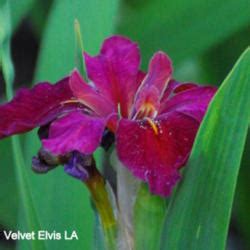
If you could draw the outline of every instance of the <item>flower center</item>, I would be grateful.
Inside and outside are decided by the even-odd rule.
[[[143,118],[146,120],[153,130],[156,136],[157,135],[159,134],[158,128],[156,124],[151,118],[147,117]]]
[[[148,102],[147,102],[143,104],[138,110],[134,116],[134,119],[142,119],[148,117],[148,118],[152,118],[152,119],[156,117],[157,115],[157,111],[155,107],[152,103]]]

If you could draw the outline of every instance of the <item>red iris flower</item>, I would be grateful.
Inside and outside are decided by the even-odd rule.
[[[197,131],[208,105],[216,90],[214,87],[202,86],[191,83],[180,83],[172,79],[172,64],[167,55],[162,52],[156,52],[150,62],[147,75],[140,70],[140,54],[137,44],[124,37],[114,36],[104,41],[99,55],[93,57],[85,53],[84,55],[89,83],[85,82],[76,69],[70,76],[63,79],[54,85],[47,83],[40,83],[31,89],[21,89],[9,103],[0,106],[0,138],[28,131],[38,126],[49,132],[45,135],[41,136],[43,147],[53,155],[65,155],[71,152],[77,151],[85,155],[92,154],[100,144],[102,139],[104,130],[107,129],[115,134],[115,143],[119,159],[136,177],[148,183],[152,192],[159,195],[166,196],[170,194],[172,188],[180,177],[179,170],[187,161]]]

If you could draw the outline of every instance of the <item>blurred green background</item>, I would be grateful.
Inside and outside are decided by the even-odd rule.
[[[112,34],[122,34],[138,42],[142,56],[142,68],[146,70],[149,59],[156,50],[163,50],[172,58],[175,70],[174,77],[179,80],[213,84],[219,86],[240,55],[250,43],[250,0],[212,0],[208,1],[202,0],[125,0],[121,1],[115,0],[10,0],[10,5],[13,29],[11,43],[12,55],[16,72],[15,79],[15,89],[24,86],[30,86],[36,82],[47,80],[54,82],[66,75],[72,70],[75,64],[74,18],[78,19],[81,25],[85,49],[92,54],[97,53],[103,39]],[[55,230],[60,231],[77,229],[81,236],[80,242],[50,241],[43,242],[50,249],[90,249],[95,243],[95,237],[93,233],[94,217],[86,190],[81,184],[70,178],[63,173],[62,169],[58,169],[44,176],[38,176],[32,173],[30,168],[31,156],[35,155],[40,146],[35,132],[22,137],[22,142],[29,188],[41,228],[51,231]],[[13,230],[18,229],[28,230],[20,199],[11,147],[10,139],[0,140],[0,195],[1,199],[0,210],[0,230],[7,229]],[[242,161],[238,182],[227,245],[227,249],[243,250],[250,249],[250,137],[249,135]],[[1,234],[0,249],[30,249],[29,242],[23,242],[5,241]],[[1,102],[5,100],[3,79],[0,75],[0,94]],[[5,1],[0,0],[0,8]]]

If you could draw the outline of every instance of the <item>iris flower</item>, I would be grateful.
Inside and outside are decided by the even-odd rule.
[[[39,83],[31,89],[21,89],[11,101],[0,106],[0,138],[29,131],[36,127],[40,127],[39,132],[43,148],[40,154],[44,152],[47,156],[58,156],[60,159],[70,154],[74,157],[79,153],[86,156],[91,155],[101,143],[105,131],[111,133],[115,136],[115,144],[118,157],[125,167],[129,169],[134,176],[149,184],[151,192],[163,196],[168,196],[176,183],[180,178],[179,169],[184,166],[190,153],[195,136],[210,101],[216,90],[213,86],[202,86],[192,83],[180,83],[172,78],[172,63],[168,56],[162,52],[155,53],[150,61],[147,74],[140,70],[140,53],[137,44],[124,37],[114,36],[105,40],[98,55],[93,57],[84,52],[87,75],[90,81],[85,81],[77,70],[53,85],[47,82]],[[82,178],[82,173],[74,173],[78,178]],[[67,162],[66,171],[71,171]]]

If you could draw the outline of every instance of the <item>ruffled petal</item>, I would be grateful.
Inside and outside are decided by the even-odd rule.
[[[143,107],[143,105],[147,105],[149,104],[153,106],[156,110],[159,108],[158,105],[163,94],[167,86],[172,74],[172,65],[171,61],[167,55],[165,53],[161,52],[157,52],[153,57],[151,60],[148,73],[141,84],[137,92],[135,100],[135,105],[136,111],[137,111]],[[155,89],[157,92],[157,96],[156,100],[151,100],[151,94],[150,94],[152,89]]]
[[[161,103],[161,107],[160,112],[162,114],[170,112],[175,111],[181,112],[192,117],[196,119],[200,122],[202,119],[212,98],[216,92],[217,89],[215,87],[207,86],[200,86],[196,85],[196,86],[188,84],[187,85],[183,84],[184,86],[180,85],[175,89],[173,91],[172,96],[169,97],[169,99],[165,99],[165,101]]]
[[[83,79],[77,70],[74,70],[71,75],[70,78],[70,87],[75,97],[79,99],[79,101],[101,116],[106,116],[113,112],[114,110],[114,106],[100,93],[92,86],[87,84]]]
[[[194,83],[182,83],[177,81],[173,79],[172,78],[169,82],[165,91],[162,98],[161,99],[161,106],[164,107],[169,98],[173,96],[173,95],[178,93],[192,88],[198,87],[200,86]]]
[[[95,84],[98,90],[117,107],[119,103],[123,117],[127,117],[131,108],[136,91],[140,83],[139,79],[141,75],[139,72],[140,58],[139,50],[137,44],[124,37],[118,36],[114,36],[105,40],[103,44],[99,55],[94,57],[90,56],[85,53],[85,59],[88,76]]]
[[[75,109],[76,105],[68,104],[64,104],[64,102],[73,98],[73,94],[69,86],[69,79],[70,78],[66,77],[54,85],[46,82],[38,84],[31,89],[26,88],[19,90],[14,98],[9,102],[0,106],[0,138],[1,138],[15,134],[26,132],[34,128],[35,127],[43,125],[53,120],[59,113],[66,112],[70,110]]]
[[[135,121],[124,119],[120,121],[117,133],[117,150],[119,158],[123,163],[136,177],[149,183],[150,188],[153,193],[165,196],[169,195],[174,185],[179,178],[178,169],[184,165],[189,155],[199,124],[195,119],[179,112],[173,112],[153,121],[155,128],[153,128],[147,120]]]
[[[45,149],[52,153],[57,155],[59,154],[64,155],[70,152],[74,151],[78,151],[84,154],[90,154],[94,152],[101,142],[102,136],[105,126],[106,120],[102,118],[93,117],[86,115],[79,111],[75,111],[53,122],[50,127],[48,139],[43,139],[42,143]]]

